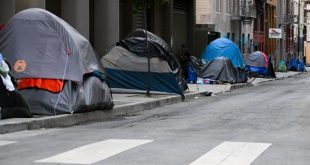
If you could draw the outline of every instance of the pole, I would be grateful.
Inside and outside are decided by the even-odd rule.
[[[149,97],[151,96],[150,92],[151,84],[151,79],[150,64],[150,55],[149,48],[148,39],[148,35],[147,30],[145,30],[146,36],[146,45],[147,53],[148,67],[148,78],[147,91],[146,95]]]
[[[298,27],[298,31],[297,34],[298,32],[297,36],[298,34],[297,39],[297,58],[300,58],[300,11],[301,3],[300,5],[301,1],[299,0],[298,3],[298,20],[297,18],[298,22],[297,27]]]
[[[285,34],[284,23],[284,19],[286,11],[286,8],[284,7],[286,4],[286,0],[278,0],[277,3],[277,24],[278,28],[282,29],[282,37],[279,39],[277,39],[277,53],[278,51],[277,58],[275,58],[280,60],[278,61],[277,59],[276,64],[276,66],[280,66],[277,64],[281,61],[285,61],[286,63],[285,54],[285,42],[284,38],[286,33]]]
[[[275,68],[278,69],[279,63],[281,60],[281,45],[282,47],[281,42],[282,44],[281,39],[277,38],[276,41],[277,45],[276,52],[277,52],[275,56]],[[282,0],[278,0],[277,3],[276,11],[277,15],[277,28],[281,28],[281,18],[282,20],[281,15],[282,17],[281,12]]]
[[[147,1],[145,1],[145,14],[144,12],[145,18],[145,35],[146,41],[145,45],[147,53],[148,69],[147,88],[146,96],[149,97],[151,96],[150,92],[151,84],[151,79],[150,64],[150,55],[149,48],[148,39],[147,24]]]

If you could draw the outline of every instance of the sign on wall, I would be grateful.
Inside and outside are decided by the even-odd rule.
[[[212,11],[214,10],[212,6],[213,6],[212,0],[196,0],[196,14],[195,12],[196,20],[196,24],[203,24],[201,25],[210,24],[214,24],[213,17],[212,18],[214,12]]]
[[[271,5],[276,6],[277,4],[277,0],[267,0],[267,3]]]
[[[269,31],[269,38],[273,38],[280,39],[282,38],[282,29],[276,28],[270,28]]]

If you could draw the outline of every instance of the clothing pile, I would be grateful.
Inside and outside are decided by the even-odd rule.
[[[8,65],[5,61],[1,53],[0,54],[0,78],[1,76],[0,85],[0,111],[1,119],[13,118],[22,117],[32,117],[29,107],[23,97],[15,90],[14,81],[12,77],[9,72],[10,72],[10,69]]]

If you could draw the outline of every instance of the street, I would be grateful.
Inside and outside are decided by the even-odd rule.
[[[310,83],[309,74],[305,73],[292,77],[263,83],[256,86],[239,89],[210,97],[201,96],[194,101],[175,104],[141,112],[135,115],[118,117],[105,122],[85,124],[66,128],[25,131],[0,135],[0,165],[57,164],[86,164],[129,165],[211,165],[215,164],[220,165],[308,165],[310,161],[310,101]]]

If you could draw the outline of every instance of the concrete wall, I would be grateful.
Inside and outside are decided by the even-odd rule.
[[[194,5],[193,1],[183,0],[183,2],[186,7],[186,10],[185,8],[181,9],[181,10],[176,7],[175,6],[173,10],[172,21],[172,34],[173,38],[172,49],[174,53],[178,53],[180,49],[182,44],[184,44],[188,47],[191,54],[192,55],[196,55],[194,54],[193,54],[194,44],[196,43],[193,43],[194,37],[193,30],[194,32],[194,26],[191,26],[195,23],[194,10]]]
[[[120,32],[119,21],[120,16],[119,11],[119,0],[95,0],[94,3],[94,36],[94,46],[99,56],[103,56],[106,52],[107,48],[111,47],[115,42],[119,41],[119,36]]]
[[[227,33],[231,33],[231,24],[230,15],[226,10],[226,5],[229,5],[227,0],[222,0],[221,7],[221,11],[216,13],[216,18],[215,25],[216,23],[215,30],[216,31],[221,33],[221,37],[227,37]],[[216,7],[216,5],[213,6]]]
[[[72,26],[80,33],[86,38],[89,39],[89,19],[90,21],[89,14],[89,1],[83,0],[62,0],[61,3],[61,17]]]
[[[245,50],[242,53],[248,54],[252,52],[253,52],[253,23],[251,24],[243,24],[241,25],[242,31],[241,29],[241,34],[244,34],[245,35],[245,39],[242,41],[241,41],[243,45],[244,48],[241,50]],[[249,36],[251,37],[248,37]]]
[[[156,3],[154,7],[151,11],[151,17],[149,21],[149,23],[150,29],[148,29],[162,38],[169,44],[170,44],[171,30],[170,25],[170,21],[172,14],[170,14],[170,8],[169,4],[166,4],[164,5]]]
[[[41,8],[45,9],[45,0],[15,0],[15,5],[16,13],[22,10],[29,8]]]
[[[15,1],[13,0],[0,0],[0,26],[6,23],[15,13]]]
[[[232,40],[240,47],[241,42],[241,38],[240,37],[242,32],[241,25],[241,21],[232,21],[231,24],[231,35],[230,39]],[[233,40],[232,35],[234,32],[234,38]]]

